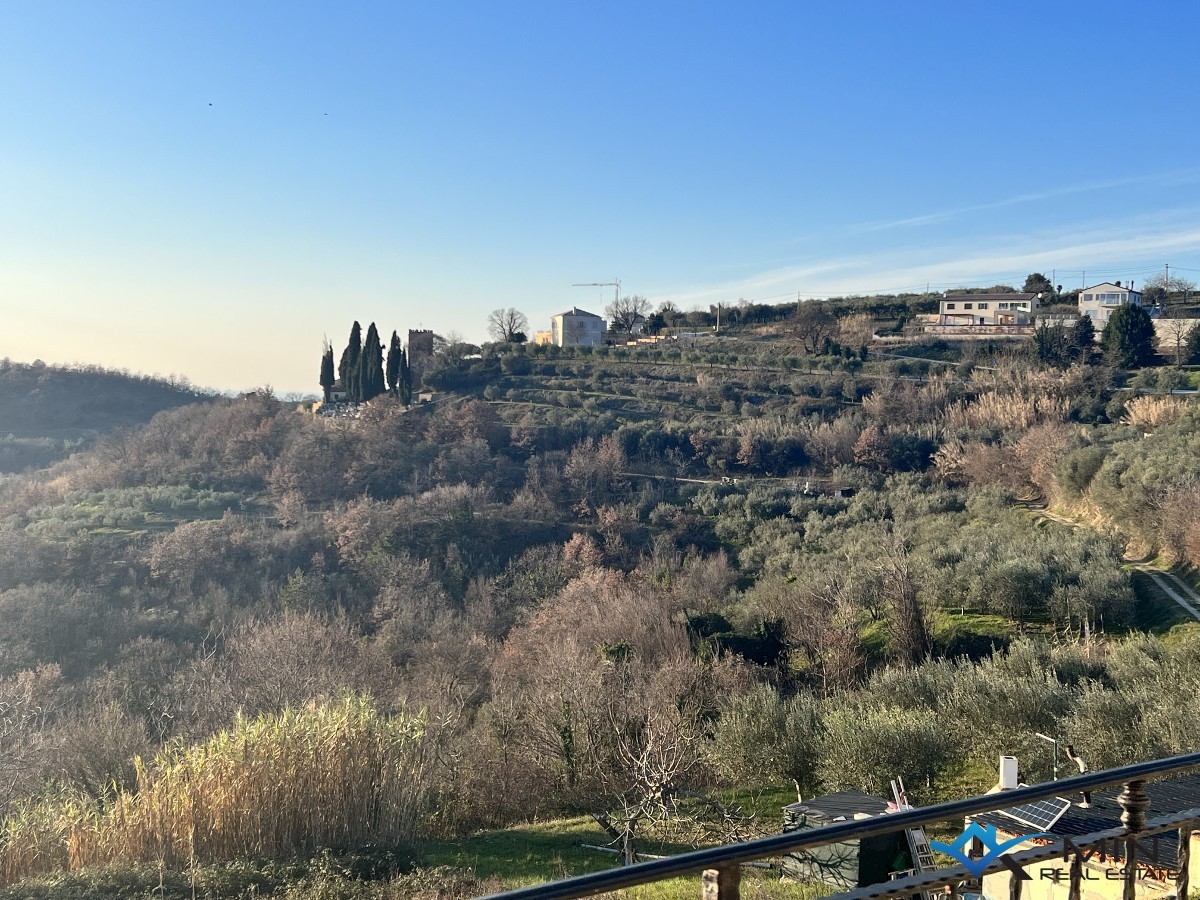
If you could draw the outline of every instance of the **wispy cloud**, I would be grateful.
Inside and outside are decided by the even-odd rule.
[[[1125,228],[1004,238],[976,239],[972,244],[923,250],[847,256],[789,267],[775,268],[738,280],[708,285],[696,285],[654,293],[656,299],[670,300],[684,308],[746,298],[758,301],[780,301],[794,296],[819,297],[923,290],[927,285],[936,290],[961,286],[1010,282],[1036,270],[1080,273],[1093,268],[1097,277],[1119,277],[1123,269],[1136,276],[1135,270],[1158,264],[1166,255],[1200,268],[1200,225],[1195,225],[1200,214],[1192,211],[1172,216],[1173,222],[1131,224]]]
[[[1040,191],[1029,192],[998,200],[887,221],[861,224],[853,227],[849,230],[862,233],[940,223],[972,213],[999,209],[1058,198],[1137,185],[1166,185],[1195,182],[1200,179],[1200,169],[1190,169],[1146,175],[1096,181]]]

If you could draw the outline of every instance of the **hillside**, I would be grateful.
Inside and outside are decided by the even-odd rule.
[[[43,467],[71,451],[88,445],[98,435],[119,428],[144,424],[158,412],[202,399],[206,394],[182,383],[93,367],[63,367],[20,363],[0,359],[0,473]]]
[[[219,793],[253,781],[257,763],[220,734],[292,735],[279,751],[302,760],[324,721],[366,722],[404,740],[412,775],[405,822],[388,853],[420,861],[411,841],[581,812],[662,814],[644,780],[654,747],[677,748],[653,778],[701,797],[785,787],[879,790],[899,772],[925,801],[984,786],[996,752],[1021,753],[1038,777],[1037,730],[1071,739],[1095,766],[1191,748],[1195,727],[1178,719],[1196,685],[1195,626],[1181,625],[1180,609],[1136,586],[1110,536],[1031,516],[1018,499],[1094,511],[1143,544],[1184,563],[1196,564],[1200,414],[1193,400],[1121,394],[1109,369],[1048,370],[1005,348],[916,347],[905,360],[868,353],[807,354],[783,340],[750,335],[705,345],[570,353],[486,347],[480,359],[446,360],[433,373],[434,403],[408,409],[382,396],[353,416],[326,419],[262,393],[186,404],[104,437],[70,458],[0,485],[0,700],[16,711],[0,742],[13,774],[0,806],[12,816],[51,779],[60,789],[35,818],[12,818],[9,833],[48,847],[46,833],[86,827],[95,847],[126,845],[107,817],[108,802],[148,803],[154,777],[190,760]],[[737,812],[697,799],[682,821],[645,825],[657,840],[685,844],[737,820]],[[1153,725],[1137,743],[1095,726],[1113,708],[1137,707]],[[287,846],[309,859],[335,821],[319,834],[297,824]],[[220,867],[231,854],[214,841],[195,862]],[[64,865],[55,855],[5,871],[32,874]],[[164,786],[163,808],[188,808]]]

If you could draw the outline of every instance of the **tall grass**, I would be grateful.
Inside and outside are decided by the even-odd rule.
[[[1132,398],[1125,405],[1125,422],[1145,430],[1151,430],[1174,424],[1180,419],[1189,406],[1188,401],[1180,397],[1143,395]]]
[[[412,842],[427,793],[427,760],[423,719],[381,716],[367,698],[349,697],[337,703],[311,706],[251,720],[240,718],[231,729],[198,746],[167,748],[149,762],[137,760],[137,788],[99,799],[53,793],[19,807],[0,830],[0,879],[5,885],[33,875],[108,863],[161,861],[169,866],[246,857],[271,857],[369,843],[400,847]]]

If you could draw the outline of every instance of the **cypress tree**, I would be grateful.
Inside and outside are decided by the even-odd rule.
[[[383,350],[375,323],[369,325],[367,334],[360,359],[361,379],[361,401],[368,401],[385,392],[384,375]]]
[[[323,390],[324,402],[328,403],[331,399],[331,392],[335,382],[335,367],[332,346],[326,341],[324,345],[320,371],[320,384]]]
[[[401,368],[401,358],[404,352],[397,332],[393,331],[389,346],[386,363],[386,375],[389,393],[396,398],[400,397],[399,383]]]
[[[400,358],[399,381],[399,399],[406,406],[411,405],[412,399],[412,374],[407,355],[405,351],[401,350]]]
[[[348,344],[342,355],[338,370],[343,390],[351,401],[361,402],[360,358],[362,354],[361,327],[357,320],[352,327]]]
[[[1086,363],[1090,362],[1095,346],[1095,328],[1091,317],[1085,315],[1079,317],[1072,327],[1070,334],[1074,349],[1076,358]]]

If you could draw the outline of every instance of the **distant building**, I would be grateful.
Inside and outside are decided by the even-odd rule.
[[[1119,283],[1105,282],[1085,289],[1079,293],[1078,307],[1080,315],[1090,316],[1097,332],[1104,328],[1115,310],[1126,304],[1142,306],[1143,294],[1133,289],[1132,280],[1126,288]]]
[[[1000,325],[1024,326],[1030,324],[1037,309],[1041,295],[1036,293],[1007,292],[1003,293],[945,294],[939,304],[938,325],[960,326],[981,325],[995,326]]]
[[[428,356],[432,356],[434,351],[434,333],[430,330],[410,330],[408,332],[408,353],[410,357],[416,354],[422,353]]]
[[[411,372],[411,382],[414,388],[420,387],[423,376],[428,368],[434,352],[434,333],[430,330],[410,330],[408,332],[407,354],[409,368]]]
[[[536,331],[534,335],[533,342],[534,345],[550,345],[553,341],[553,336],[552,331],[548,330],[543,331]]]
[[[551,326],[551,343],[559,347],[580,346],[603,346],[606,327],[603,319],[595,314],[575,308],[553,316]]]

